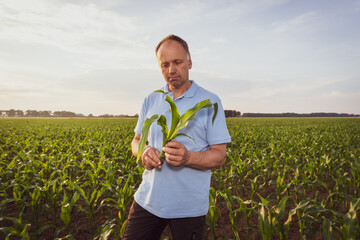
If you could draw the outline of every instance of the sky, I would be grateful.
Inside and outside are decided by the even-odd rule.
[[[360,114],[360,0],[187,0],[183,1],[145,0],[0,0],[0,110],[33,110],[70,111],[86,115],[119,114],[133,115],[139,113],[142,102],[146,95],[166,85],[155,58],[155,47],[161,39],[169,34],[178,35],[188,42],[193,63],[189,79],[220,96],[224,109],[238,110],[242,113],[273,113],[292,112],[299,113],[328,112]]]

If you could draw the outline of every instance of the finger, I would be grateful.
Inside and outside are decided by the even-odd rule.
[[[167,154],[170,155],[178,155],[179,150],[178,148],[174,148],[170,146],[170,147],[166,145],[162,150]]]
[[[148,156],[154,161],[159,163],[157,164],[161,164],[161,163],[159,159],[160,154],[159,150],[155,149],[157,148],[151,147],[147,147],[145,151],[144,152],[143,157]]]
[[[152,153],[153,157],[152,156],[148,156],[147,159],[146,159],[149,164],[154,167],[157,168],[161,165],[161,162],[159,158],[154,154],[153,155]]]
[[[175,148],[179,148],[183,145],[179,142],[177,141],[171,141],[167,143],[166,146],[166,147]]]
[[[146,156],[148,157],[147,160],[151,166],[156,168],[160,168],[162,163],[160,159],[159,160],[160,153],[157,151],[152,151]]]
[[[144,165],[145,169],[150,170],[154,169],[155,168],[149,165],[146,164]]]
[[[181,159],[181,155],[169,153],[165,152],[165,158],[173,161],[177,161]]]
[[[145,168],[145,169],[150,170],[152,170],[154,167],[149,164],[147,160],[145,160],[145,156],[142,160],[142,163]]]
[[[181,161],[179,161],[169,158],[165,157],[167,158],[165,158],[167,163],[170,165],[177,167],[182,165]]]
[[[153,149],[151,152],[150,150],[148,156],[154,161],[158,163],[156,164],[161,164],[161,162],[159,158],[160,154],[160,153],[157,149]]]

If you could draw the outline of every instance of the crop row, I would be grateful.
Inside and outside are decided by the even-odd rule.
[[[224,167],[213,170],[209,212],[206,218],[207,225],[206,239],[360,239],[360,120],[355,118],[284,119],[227,119],[232,142],[227,147],[227,161]],[[141,181],[142,167],[137,165],[131,153],[130,144],[136,119],[0,119],[0,239],[120,239],[134,192]],[[165,232],[163,238],[169,238]]]

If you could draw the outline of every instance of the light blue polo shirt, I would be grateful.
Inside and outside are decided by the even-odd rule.
[[[165,160],[161,169],[145,170],[142,177],[142,182],[135,194],[135,201],[146,210],[159,217],[164,218],[178,218],[202,216],[207,214],[209,206],[209,194],[211,170],[198,170],[187,166],[175,167],[168,164]],[[231,142],[231,139],[226,124],[224,112],[220,99],[214,94],[196,84],[193,80],[192,85],[183,95],[174,100],[181,116],[184,113],[198,102],[206,99],[210,99],[212,103],[218,102],[218,112],[213,125],[212,122],[214,108],[203,109],[197,112],[194,119],[189,122],[187,126],[179,132],[185,133],[195,139],[197,145],[189,138],[182,136],[174,139],[184,144],[187,149],[191,151],[204,151],[209,149],[209,145],[213,145]],[[168,126],[171,126],[171,114],[169,110],[169,103],[165,101],[165,94],[161,93],[151,93],[144,100],[137,124],[135,130],[136,134],[141,134],[141,130],[145,119],[157,114],[160,116],[162,113],[166,117]],[[148,138],[149,145],[154,147],[161,151],[162,145],[162,135],[161,128],[155,121],[151,126]],[[173,94],[168,89],[168,84],[161,89],[173,99]]]

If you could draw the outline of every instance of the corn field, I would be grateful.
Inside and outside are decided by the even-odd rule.
[[[356,118],[244,118],[226,120],[232,140],[227,147],[227,163],[221,168],[213,170],[209,199],[210,205],[206,221],[206,239],[354,239],[360,239],[360,119]],[[138,165],[131,153],[130,144],[137,119],[0,119],[0,239],[121,239],[132,197],[141,181],[142,167]],[[162,238],[171,239],[167,229]]]

